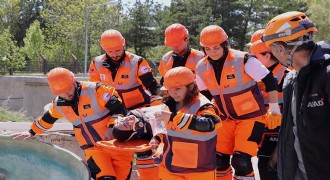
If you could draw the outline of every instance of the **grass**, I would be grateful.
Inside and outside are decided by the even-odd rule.
[[[14,122],[30,122],[33,120],[29,118],[28,118],[23,111],[12,111],[8,109],[8,104],[9,98],[7,101],[3,102],[1,106],[0,107],[0,122],[5,122],[9,121]]]
[[[0,122],[12,121],[13,122],[29,122],[32,120],[28,118],[24,115],[24,113],[19,111],[19,112],[12,111],[5,109],[7,108],[0,107]]]

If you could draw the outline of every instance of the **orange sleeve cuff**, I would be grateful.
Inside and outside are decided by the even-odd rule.
[[[41,134],[45,131],[37,127],[36,123],[34,122],[36,121],[33,121],[30,127],[33,131],[34,132],[36,133],[34,134]]]
[[[178,113],[173,117],[172,122],[170,119],[167,123],[167,126],[174,130],[181,131],[185,131],[189,126],[192,120],[193,116],[194,115],[182,113]]]

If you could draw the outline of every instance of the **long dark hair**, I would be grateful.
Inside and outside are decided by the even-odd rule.
[[[189,89],[188,90],[184,99],[183,98],[183,102],[182,107],[190,105],[195,98],[199,95],[199,91],[197,86],[195,82],[192,83],[188,85],[185,86]]]
[[[270,54],[270,60],[272,61],[279,62],[279,61],[271,51],[269,51],[260,53],[261,54],[264,56],[268,53]]]
[[[199,91],[197,86],[195,82],[192,83],[187,85],[186,84],[187,89],[188,89],[186,93],[185,98],[184,97],[182,107],[187,106],[189,106],[193,101],[199,94]],[[176,103],[177,103],[168,93],[168,96],[166,97],[164,97],[163,101],[169,108],[171,112],[176,112]]]

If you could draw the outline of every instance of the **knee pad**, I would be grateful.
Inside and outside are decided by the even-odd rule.
[[[248,154],[241,152],[234,152],[231,163],[233,167],[235,170],[235,174],[239,176],[245,176],[249,174],[253,171],[253,168],[251,158],[252,156]]]
[[[152,155],[152,150],[148,150],[148,151],[141,152],[137,152],[136,154],[138,158],[142,158],[140,159],[146,158]]]
[[[95,162],[91,156],[87,161],[87,164],[89,169],[91,173],[91,177],[94,179],[96,179],[96,175],[101,172],[101,170]]]
[[[228,169],[230,165],[230,155],[228,154],[224,154],[217,152],[216,153],[216,159],[217,169],[218,171],[222,171]]]
[[[116,180],[116,177],[112,176],[103,176],[99,178],[97,179],[99,180]]]

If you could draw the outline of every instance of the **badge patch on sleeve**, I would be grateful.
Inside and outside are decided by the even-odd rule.
[[[100,74],[100,79],[104,81],[105,81],[106,77],[105,79],[105,74]]]
[[[95,69],[90,68],[88,72],[89,74],[93,74],[94,70]]]
[[[103,99],[104,101],[108,101],[110,98],[110,94],[108,93],[104,93],[103,95]]]
[[[147,73],[149,70],[147,66],[141,66],[139,70],[141,73]]]

